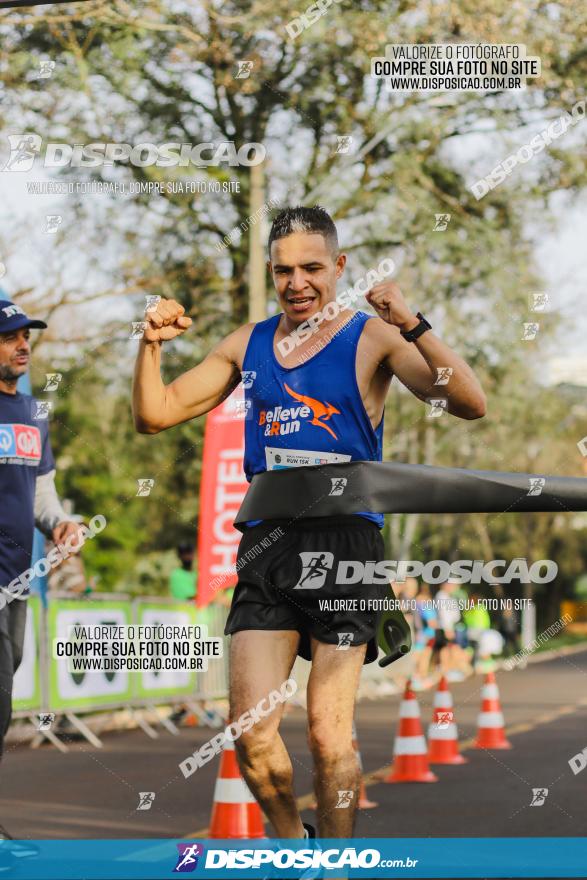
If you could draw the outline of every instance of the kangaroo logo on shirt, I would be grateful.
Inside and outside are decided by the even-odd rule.
[[[309,423],[327,430],[336,441],[338,437],[329,425],[325,424],[333,415],[341,414],[339,410],[328,402],[323,402],[308,396],[294,391],[284,382],[284,389],[302,406],[287,408],[278,406],[273,410],[262,410],[259,415],[259,425],[265,425],[265,436],[278,436],[297,432],[300,428],[300,419],[310,419]]]
[[[307,406],[312,411],[313,417],[310,423],[325,429],[336,439],[338,439],[336,435],[329,425],[324,424],[332,415],[341,414],[339,410],[327,402],[323,403],[315,399],[308,396],[298,394],[290,389],[288,385],[284,383],[285,390],[295,399]]]

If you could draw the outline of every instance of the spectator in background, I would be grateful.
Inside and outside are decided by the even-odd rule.
[[[516,655],[520,648],[519,632],[520,632],[518,617],[512,607],[508,608],[507,607],[502,610],[499,631],[504,640],[504,655],[509,656]]]
[[[17,386],[19,378],[28,372],[31,354],[30,337],[31,329],[43,329],[47,326],[43,321],[29,319],[20,307],[6,300],[0,301],[0,500],[0,759],[3,751],[3,742],[11,720],[13,681],[22,659],[29,590],[28,581],[20,577],[30,570],[35,525],[58,546],[64,545],[64,554],[80,552],[78,527],[64,511],[55,486],[56,467],[51,448],[47,412],[33,396],[19,392]],[[2,843],[2,851],[19,856],[34,854],[27,843],[13,841],[10,833],[0,824],[0,841],[12,841],[9,845]]]
[[[415,674],[412,680],[412,685],[415,691],[423,690],[432,686],[433,681],[430,675],[430,665],[435,637],[438,626],[437,613],[433,606],[430,588],[425,582],[420,588],[416,596],[416,609],[414,620],[416,635],[413,645]]]
[[[193,570],[193,564],[195,553],[194,546],[189,542],[183,542],[177,546],[177,554],[181,564],[171,572],[169,580],[169,587],[171,595],[176,601],[189,601],[195,599],[197,595],[197,583],[196,574]],[[211,604],[230,607],[233,590],[218,590]],[[206,608],[198,612],[200,616],[198,622],[204,624],[209,623],[205,614]]]
[[[466,609],[463,616],[467,631],[467,637],[469,645],[473,648],[473,654],[472,661],[474,666],[476,665],[479,657],[479,644],[483,632],[491,629],[491,621],[489,613],[485,607],[480,602],[481,598],[479,594],[475,593],[470,596],[470,602],[473,606]]]
[[[469,660],[466,653],[457,640],[457,634],[461,625],[462,617],[457,596],[459,585],[451,581],[447,581],[441,585],[435,597],[439,627],[436,633],[433,655],[437,650],[439,655],[441,671],[449,681],[461,681],[471,672]]]
[[[188,601],[195,598],[196,594],[196,576],[193,570],[194,548],[191,543],[183,542],[177,548],[177,554],[181,565],[175,568],[171,573],[169,581],[169,586],[172,597],[178,601]]]

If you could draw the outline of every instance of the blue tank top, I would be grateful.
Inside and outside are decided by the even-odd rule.
[[[243,364],[243,382],[245,394],[245,442],[244,471],[249,482],[256,473],[281,468],[365,460],[382,461],[383,416],[375,431],[363,404],[356,377],[356,356],[360,335],[370,316],[358,310],[319,352],[299,366],[285,368],[277,360],[274,350],[274,339],[281,313],[256,324],[250,337]],[[384,521],[384,515],[368,512],[357,514],[373,521],[381,528]]]

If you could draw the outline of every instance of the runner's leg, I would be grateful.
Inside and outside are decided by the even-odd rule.
[[[312,668],[308,683],[307,703],[308,713],[308,738],[314,761],[314,782],[317,801],[317,812],[319,836],[327,838],[352,837],[360,780],[360,771],[352,743],[352,728],[356,693],[367,645],[352,647],[347,650],[338,650],[336,645],[322,643],[312,637]],[[348,807],[336,807],[339,800],[339,791],[353,791],[352,798]]]
[[[277,837],[290,838],[304,838],[304,831],[296,805],[292,782],[293,772],[291,761],[278,730],[285,703],[278,703],[273,711],[235,741],[235,747],[240,768],[249,787],[273,826]],[[284,682],[288,679],[296,657],[299,638],[298,631],[273,631],[248,630],[235,632],[231,638],[230,665],[230,716],[232,721],[255,707],[273,691],[279,691]]]

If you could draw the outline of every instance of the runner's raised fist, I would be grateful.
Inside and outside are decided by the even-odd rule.
[[[397,283],[392,281],[387,281],[376,285],[364,296],[380,317],[388,323],[397,326],[403,330],[411,329],[418,324],[419,319],[410,310]]]
[[[192,319],[184,315],[185,311],[184,307],[174,300],[169,300],[161,298],[156,304],[146,309],[145,314],[146,327],[144,333],[144,339],[149,343],[153,342],[170,340],[182,334],[192,323]]]

